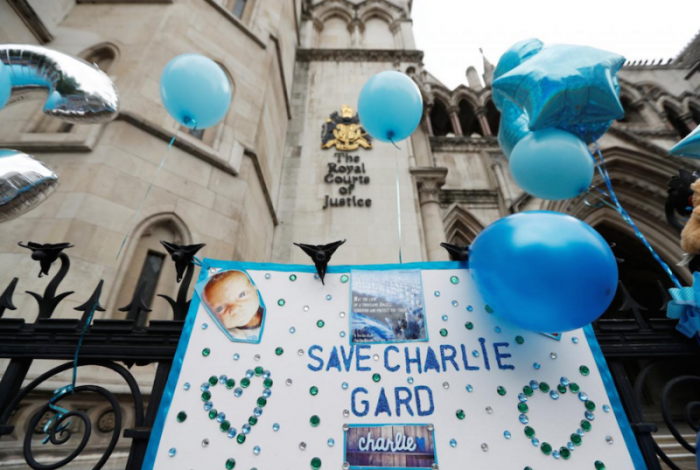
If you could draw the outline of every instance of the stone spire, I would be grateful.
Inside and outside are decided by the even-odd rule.
[[[483,62],[483,66],[484,72],[482,76],[485,84],[488,87],[492,85],[493,79],[493,75],[495,67],[485,56],[482,48],[479,48],[480,53],[482,54]]]
[[[472,65],[467,68],[466,74],[468,85],[471,88],[477,91],[483,89],[483,86],[480,79],[477,71]]]

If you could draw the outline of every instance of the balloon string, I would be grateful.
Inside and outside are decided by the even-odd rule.
[[[118,260],[125,245],[128,239],[131,235],[149,194],[153,186],[158,175],[163,167],[169,152],[175,141],[177,136],[177,130],[175,134],[171,139],[167,148],[161,159],[158,167],[153,177],[139,206],[130,223],[130,228],[124,237],[122,241],[114,261]]]
[[[399,166],[400,158],[397,154],[396,163],[396,182],[397,204],[398,233],[399,253],[399,263],[402,264],[402,234],[401,213],[400,190],[400,175]],[[401,149],[394,143],[393,138],[390,138],[391,143],[399,150]]]
[[[667,263],[664,262],[644,236],[627,212],[620,203],[613,189],[611,180],[602,154],[596,142],[595,141],[594,148],[595,153],[591,154],[600,175],[604,181],[608,190],[608,194],[602,192],[610,197],[615,205],[615,209],[622,217],[625,222],[633,228],[635,235],[639,238],[666,273],[677,288],[682,289],[681,284]],[[595,155],[599,157],[600,163],[596,160]]]

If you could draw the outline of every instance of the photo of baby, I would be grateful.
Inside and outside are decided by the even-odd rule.
[[[203,302],[209,312],[233,341],[259,342],[265,314],[265,309],[256,287],[246,273],[234,270],[218,272],[209,279],[201,290],[200,294]]]

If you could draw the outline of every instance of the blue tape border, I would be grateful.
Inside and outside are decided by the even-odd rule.
[[[149,441],[142,470],[153,470],[166,420],[172,401],[194,326],[196,314],[201,302],[198,295],[194,295],[190,307],[159,408]],[[583,330],[604,383],[612,407],[624,438],[626,446],[636,470],[648,470],[629,422],[603,354],[591,325],[587,325]],[[229,269],[290,272],[317,273],[313,265],[291,265],[271,263],[255,263],[214,260],[206,257],[203,261],[198,282],[204,280],[210,267]],[[351,269],[377,270],[408,269],[435,270],[460,269],[468,269],[468,262],[423,262],[399,264],[341,266],[329,266],[327,273],[350,273]]]
[[[636,470],[647,470],[647,467],[628,419],[625,412],[610,371],[594,332],[592,325],[590,324],[583,328],[588,343],[599,371],[609,398],[610,404],[617,420],[627,448]]]

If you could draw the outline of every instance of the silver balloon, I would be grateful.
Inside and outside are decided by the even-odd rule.
[[[9,71],[12,89],[8,105],[29,99],[40,98],[45,99],[44,113],[64,121],[76,124],[93,124],[109,122],[117,117],[119,102],[118,91],[109,77],[96,66],[69,55],[39,46],[9,44],[0,46],[0,59]]]
[[[28,154],[13,150],[0,150],[0,223],[10,220],[30,211],[41,203],[53,193],[59,184],[59,176],[44,164]]]

